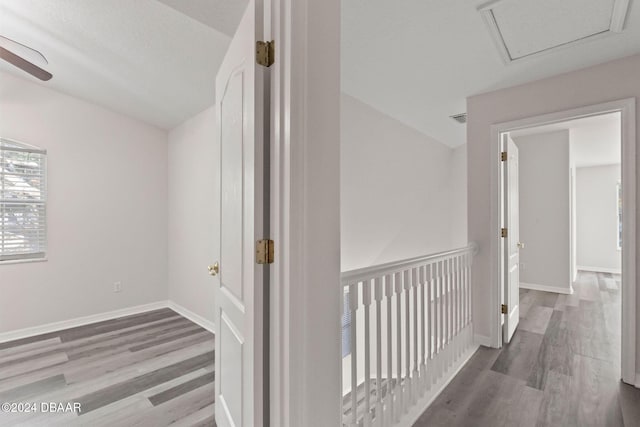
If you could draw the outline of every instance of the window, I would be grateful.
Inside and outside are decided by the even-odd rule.
[[[46,250],[46,151],[26,144],[0,138],[0,262],[7,261],[44,258]]]
[[[622,188],[621,181],[618,181],[617,186],[617,218],[618,222],[617,231],[617,249],[620,250],[622,249]]]

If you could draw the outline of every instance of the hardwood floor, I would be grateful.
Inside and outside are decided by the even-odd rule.
[[[184,426],[214,426],[214,335],[168,308],[149,312],[0,344],[0,403],[29,403],[31,412],[15,413],[0,410],[0,426]],[[80,404],[80,411],[52,412],[52,407],[46,402]]]
[[[462,426],[477,427],[487,426],[586,427],[640,427],[640,390],[620,382],[620,344],[621,328],[620,275],[580,272],[573,295],[563,295],[545,292],[521,290],[521,317],[519,326],[510,344],[499,350],[482,347],[414,425],[414,427]]]

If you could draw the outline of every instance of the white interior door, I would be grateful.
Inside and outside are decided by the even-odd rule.
[[[255,252],[256,241],[264,238],[268,210],[265,206],[264,195],[267,190],[265,180],[265,134],[268,124],[265,118],[269,108],[265,105],[265,68],[256,64],[256,41],[262,33],[262,11],[258,0],[251,0],[224,59],[216,79],[216,102],[220,148],[221,215],[219,279],[216,283],[215,356],[215,413],[217,425],[221,427],[259,427],[265,424],[264,408],[265,354],[263,326],[264,322],[264,305],[265,267],[256,263]]]
[[[509,343],[518,325],[519,319],[519,246],[519,198],[518,165],[518,148],[508,134],[503,134],[503,151],[507,151],[507,159],[503,164],[504,188],[504,226],[507,230],[507,237],[503,239],[505,259],[504,264],[505,268],[504,287],[504,303],[507,308],[503,325],[503,339],[505,343]]]

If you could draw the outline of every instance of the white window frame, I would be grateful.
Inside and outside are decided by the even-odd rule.
[[[40,172],[43,183],[41,187],[41,194],[39,200],[18,199],[3,199],[4,193],[3,191],[6,180],[4,179],[5,173],[0,166],[0,220],[4,219],[4,214],[5,210],[9,204],[18,202],[31,203],[42,206],[42,220],[44,224],[41,228],[42,238],[37,238],[40,242],[39,249],[37,252],[30,251],[18,252],[6,254],[4,248],[6,238],[5,233],[4,224],[0,223],[0,265],[5,264],[28,262],[45,261],[47,256],[47,247],[48,243],[47,232],[47,192],[47,151],[41,148],[21,142],[5,138],[0,138],[0,153],[5,151],[38,154],[42,156],[42,161]]]

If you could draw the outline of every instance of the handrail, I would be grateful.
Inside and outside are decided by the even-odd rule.
[[[385,274],[392,274],[398,272],[427,263],[433,263],[470,251],[475,256],[478,251],[478,247],[476,243],[472,242],[467,246],[460,248],[412,258],[387,263],[373,266],[356,269],[341,273],[341,286],[347,286],[351,284],[376,277]]]

